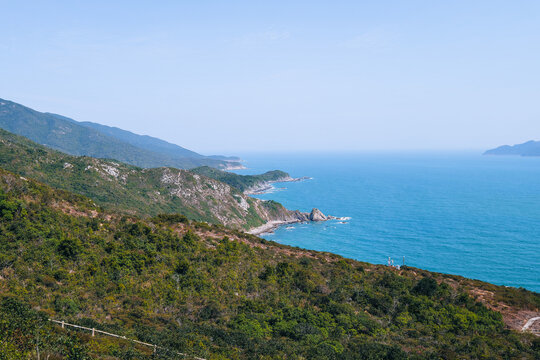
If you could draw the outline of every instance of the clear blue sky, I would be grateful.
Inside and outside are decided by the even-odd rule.
[[[204,153],[230,153],[256,150],[267,151],[314,150],[479,149],[540,138],[540,1],[431,1],[164,1],[9,1],[0,1],[0,96],[43,111],[55,112],[82,121],[93,121],[155,136]]]

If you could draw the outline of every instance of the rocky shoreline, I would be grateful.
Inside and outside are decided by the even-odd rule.
[[[317,222],[331,220],[346,220],[349,218],[342,218],[329,215],[324,215],[318,208],[313,208],[311,212],[306,212],[286,210],[286,213],[280,215],[281,218],[275,218],[268,221],[262,225],[250,229],[246,232],[253,235],[259,235],[272,232],[281,226],[296,223],[313,222]],[[312,179],[311,177],[305,177],[295,178],[288,176],[274,180],[262,182],[245,190],[244,195],[258,195],[270,192],[274,189],[273,183],[291,182],[297,182]]]
[[[258,227],[253,228],[247,231],[248,234],[256,235],[260,235],[266,233],[270,233],[281,226],[289,224],[298,223],[303,221],[300,220],[274,220],[266,223]]]
[[[281,226],[295,223],[312,222],[318,222],[332,220],[347,220],[348,218],[343,217],[339,217],[328,215],[324,215],[318,208],[313,208],[310,213],[297,211],[290,211],[290,218],[279,220],[273,220],[269,221],[262,225],[248,230],[247,233],[254,235],[259,235],[272,232]]]

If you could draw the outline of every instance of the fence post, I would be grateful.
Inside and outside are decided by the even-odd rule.
[[[97,330],[99,332],[105,335],[112,336],[119,338],[148,346],[153,348],[153,352],[155,356],[157,352],[158,345],[152,344],[147,343],[132,339],[126,337],[125,335],[123,336],[106,332],[105,331]],[[61,325],[64,330],[65,326],[69,326],[86,330],[91,330],[93,338],[95,336],[96,328],[89,328],[67,323],[64,320],[60,321],[52,319],[48,320]],[[189,355],[181,353],[175,352],[183,357],[189,356]],[[200,360],[204,360],[206,359],[196,357],[192,357],[193,359]],[[37,347],[38,356],[38,360],[39,360],[39,348]],[[166,351],[170,351],[165,348],[159,347]]]

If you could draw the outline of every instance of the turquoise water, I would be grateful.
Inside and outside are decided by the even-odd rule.
[[[389,256],[401,265],[403,255],[407,265],[439,272],[457,274],[498,284],[525,288],[540,292],[540,158],[504,157],[490,157],[466,153],[448,154],[356,154],[244,155],[249,168],[238,173],[258,173],[272,169],[279,169],[289,172],[293,177],[310,176],[314,179],[301,182],[275,184],[277,191],[257,196],[263,199],[272,199],[280,202],[288,208],[308,211],[315,206],[326,214],[352,218],[344,224],[334,221],[322,223],[296,224],[291,227],[281,227],[272,234],[264,234],[263,238],[298,247],[332,252],[351,258],[374,263],[386,263]]]

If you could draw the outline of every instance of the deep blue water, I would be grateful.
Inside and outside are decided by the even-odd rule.
[[[293,229],[281,227],[272,234],[262,235],[267,239],[298,247],[332,252],[351,258],[374,263],[386,263],[389,256],[401,265],[403,255],[407,265],[439,272],[457,274],[498,284],[525,288],[540,292],[540,158],[504,157],[492,157],[471,153],[410,154],[302,154],[244,155],[248,168],[237,173],[258,173],[273,169],[288,171],[293,177],[310,176],[314,179],[301,182],[274,184],[279,191],[257,196],[263,199],[272,199],[280,202],[290,209],[309,211],[315,206],[326,214],[352,217],[345,225],[335,221],[321,223],[295,224]]]

